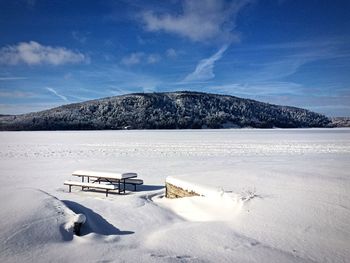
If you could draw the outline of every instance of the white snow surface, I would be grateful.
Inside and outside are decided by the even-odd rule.
[[[77,170],[73,172],[72,175],[79,176],[101,177],[112,179],[124,179],[137,176],[137,173],[128,172],[122,173],[123,172],[104,171],[85,170]]]
[[[221,186],[216,188],[212,186],[206,185],[204,180],[209,176],[201,176],[196,178],[196,180],[190,176],[177,176],[179,177],[169,176],[166,178],[166,182],[190,192],[194,192],[200,195],[189,198],[168,199],[166,198],[155,198],[154,201],[168,208],[185,219],[192,221],[231,221],[235,215],[239,212],[246,197],[232,192],[232,191],[225,192]],[[226,179],[222,178],[221,183]]]
[[[77,131],[55,132],[0,132],[0,262],[143,262],[350,262],[350,129],[293,129],[279,130],[239,129],[235,130],[162,131]],[[103,191],[81,191],[79,187],[73,187],[71,194],[62,182],[73,179],[72,172],[79,169],[118,171],[135,171],[145,181],[136,193],[128,191],[126,195],[110,194],[106,198]],[[188,188],[200,187],[205,195],[178,199],[164,199],[164,182],[168,177],[185,183]],[[72,234],[72,225],[78,214],[84,214],[86,218],[79,237]]]

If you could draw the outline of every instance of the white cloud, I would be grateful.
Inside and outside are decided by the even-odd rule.
[[[45,88],[56,96],[63,100],[64,101],[68,102],[70,100],[66,99],[68,98],[60,94],[54,89],[50,87],[47,87]]]
[[[0,64],[13,65],[22,64],[35,65],[44,64],[59,65],[69,63],[79,63],[85,61],[89,61],[87,57],[81,53],[72,51],[64,47],[57,47],[45,46],[38,43],[34,41],[28,42],[22,42],[16,45],[2,47],[0,50]]]
[[[141,63],[154,64],[160,61],[161,60],[161,56],[158,54],[146,54],[142,52],[135,52],[137,53],[132,53],[129,55],[122,58],[121,63],[127,66],[129,66],[136,65]]]
[[[211,79],[215,77],[214,71],[213,71],[216,60],[217,61],[222,58],[223,53],[227,50],[228,46],[229,45],[224,45],[214,54],[210,57],[209,58],[203,59],[198,63],[195,70],[191,73],[185,77],[184,82],[190,82],[203,81]]]
[[[188,38],[193,41],[206,41],[210,39],[214,39],[226,42],[226,43],[240,39],[238,33],[234,31],[235,27],[235,22],[238,12],[251,0],[237,0],[227,2],[223,0],[188,0],[183,2],[183,9],[181,14],[174,14],[174,15],[166,13],[159,14],[152,11],[147,11],[141,14],[141,18],[146,30],[151,31],[163,31],[179,35]]]
[[[138,53],[132,53],[128,56],[124,57],[121,61],[121,63],[127,66],[129,66],[141,63],[141,60],[144,55],[144,53],[140,52],[136,52]]]

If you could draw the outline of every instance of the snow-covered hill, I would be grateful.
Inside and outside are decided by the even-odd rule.
[[[285,106],[279,106],[241,98],[230,96],[193,92],[173,92],[171,93],[149,93],[133,94],[101,99],[63,106],[40,112],[14,116],[0,116],[0,130],[49,130],[124,129],[187,129],[245,127],[267,128],[278,127],[282,128],[313,127],[327,127],[331,121],[325,116],[303,109]]]

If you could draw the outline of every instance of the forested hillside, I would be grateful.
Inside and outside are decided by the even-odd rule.
[[[169,93],[148,93],[132,94],[106,98],[79,103],[67,105],[39,112],[20,115],[0,116],[0,130],[52,130],[95,129],[185,129],[247,127],[266,128],[278,127],[283,128],[312,127],[325,127],[330,125],[330,120],[323,115],[299,108],[274,105],[237,97],[196,92],[173,92]]]

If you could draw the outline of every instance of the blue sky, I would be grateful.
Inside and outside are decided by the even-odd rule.
[[[205,0],[134,1],[118,0],[90,1],[78,0],[67,1],[55,0],[0,0],[0,114],[17,114],[41,110],[65,104],[135,92],[157,92],[181,90],[189,90],[225,94],[254,99],[270,103],[302,107],[331,116],[350,116],[350,1],[342,0],[241,0],[237,1]]]

